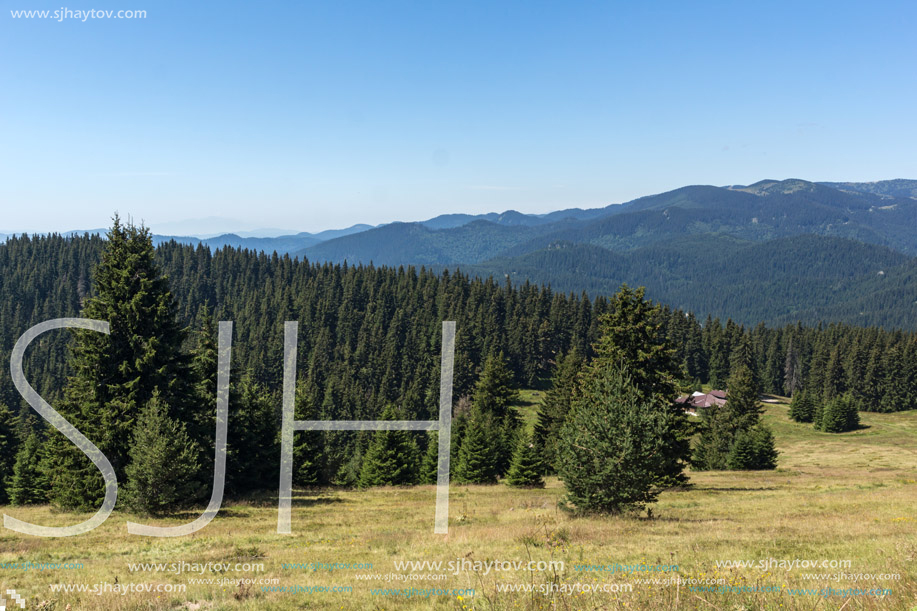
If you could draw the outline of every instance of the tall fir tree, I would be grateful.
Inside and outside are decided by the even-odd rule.
[[[459,483],[482,484],[492,484],[496,482],[500,472],[500,450],[497,446],[501,440],[501,431],[495,423],[493,414],[475,405],[472,409],[466,425],[459,452],[456,470],[456,479]]]
[[[506,479],[506,484],[515,487],[540,488],[545,486],[542,474],[544,470],[543,460],[531,437],[527,435],[520,435],[511,462]]]
[[[197,475],[200,468],[198,447],[188,434],[185,425],[169,416],[169,411],[157,391],[140,412],[131,440],[130,461],[126,469],[127,482],[123,489],[123,499],[130,509],[141,514],[160,515],[187,504],[200,496],[200,486]]]
[[[195,421],[195,410],[204,408],[192,400],[190,359],[182,350],[185,333],[178,320],[177,305],[157,264],[151,236],[146,228],[122,224],[116,215],[99,264],[94,271],[95,295],[86,300],[82,314],[84,318],[108,321],[110,334],[76,330],[69,361],[73,374],[68,381],[59,412],[101,450],[111,462],[119,482],[125,482],[131,439],[140,412],[157,392],[163,405],[169,406],[169,417],[187,424]],[[100,473],[82,452],[56,430],[49,433],[49,463],[51,467],[51,499],[58,507],[88,510],[100,504],[104,495],[104,487]]]
[[[816,430],[832,433],[841,433],[856,430],[860,424],[856,403],[850,394],[846,393],[835,397],[825,403],[815,423]]]
[[[703,470],[738,469],[771,469],[776,467],[776,453],[772,434],[759,420],[762,411],[758,398],[758,385],[750,369],[738,362],[737,369],[730,377],[725,405],[715,405],[701,409],[701,431],[693,456],[694,467]]]
[[[691,455],[689,423],[682,407],[675,403],[680,387],[680,382],[686,375],[677,356],[678,349],[664,333],[662,308],[646,300],[643,286],[633,291],[625,283],[609,302],[610,311],[601,318],[601,336],[595,346],[596,356],[590,369],[626,369],[632,385],[640,395],[646,405],[665,406],[666,416],[660,420],[670,428],[662,435],[663,449],[658,459],[663,465],[658,484],[664,486],[681,485],[688,481],[684,471]]]
[[[545,394],[543,402],[538,411],[534,432],[533,443],[542,456],[546,473],[551,474],[556,473],[558,451],[559,433],[572,404],[577,376],[583,365],[583,359],[575,349],[568,354],[559,356],[552,379],[552,386]]]
[[[279,434],[274,406],[278,403],[263,387],[252,379],[250,375],[245,375],[240,382],[238,391],[232,394],[230,402],[228,429],[226,489],[230,495],[239,495],[251,491],[275,488],[280,457]]]
[[[788,343],[784,367],[783,389],[787,396],[794,397],[796,392],[801,386],[801,365],[799,355],[794,344],[794,340],[792,336]]]
[[[14,505],[26,505],[41,504],[47,502],[47,479],[45,470],[42,463],[43,455],[42,442],[37,432],[33,430],[21,445],[17,454],[11,477],[8,482],[9,501]]]
[[[794,395],[791,402],[789,412],[789,417],[796,422],[805,423],[810,423],[814,421],[816,407],[816,403],[811,394],[805,390],[801,390]]]
[[[493,430],[499,437],[491,441],[495,446],[497,458],[496,468],[498,477],[504,475],[509,467],[519,425],[519,419],[513,406],[519,399],[518,390],[514,387],[512,374],[507,367],[503,353],[486,358],[480,377],[475,386],[472,401],[473,407],[490,416]]]
[[[439,457],[438,444],[438,433],[432,432],[427,434],[427,447],[421,462],[419,482],[423,484],[435,484],[438,480]],[[450,464],[457,458],[450,455]]]
[[[19,441],[17,437],[17,419],[13,413],[4,403],[0,403],[0,504],[6,504],[10,499],[8,488],[19,448]]]
[[[406,485],[417,484],[419,477],[419,471],[417,446],[412,437],[412,432],[403,430],[386,430],[374,432],[369,446],[364,456],[358,482],[359,487]],[[381,419],[390,421],[399,419],[399,411],[390,403],[383,411]]]
[[[629,510],[638,510],[655,501],[668,466],[662,459],[668,449],[666,437],[671,429],[672,412],[660,396],[652,393],[645,395],[623,369],[604,363],[588,367],[573,403],[573,409],[562,428],[559,474],[567,489],[563,506],[577,513],[618,513]]]

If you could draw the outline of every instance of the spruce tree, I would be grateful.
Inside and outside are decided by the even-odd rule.
[[[416,484],[419,478],[417,448],[410,431],[399,430],[374,431],[372,440],[364,456],[358,482],[359,487],[406,485]],[[399,420],[399,411],[390,403],[383,411],[381,420]]]
[[[512,375],[507,367],[503,353],[486,358],[480,378],[476,384],[472,398],[472,403],[475,408],[490,415],[493,428],[500,437],[493,441],[497,457],[496,474],[501,477],[508,471],[520,421],[511,405],[519,401],[519,392],[514,388]]]
[[[496,483],[499,473],[500,452],[498,447],[501,436],[500,429],[495,425],[493,415],[474,405],[466,425],[459,452],[456,470],[456,479],[459,483],[480,484],[491,484]]]
[[[567,489],[564,506],[577,513],[613,513],[642,508],[656,500],[666,465],[662,459],[667,448],[666,436],[670,430],[672,413],[661,397],[651,394],[646,398],[623,368],[591,365],[585,374],[571,412],[561,430],[561,447],[559,474]]]
[[[795,398],[797,390],[801,385],[801,365],[799,355],[796,349],[793,338],[791,337],[787,346],[786,357],[784,365],[784,371],[783,388],[786,395]]]
[[[9,500],[13,505],[26,505],[39,504],[47,502],[47,480],[42,463],[42,442],[37,432],[32,431],[21,446],[17,454],[11,477],[8,482]]]
[[[294,436],[293,461],[293,483],[298,486],[313,487],[328,483],[323,475],[324,459],[324,446],[325,440],[321,431],[295,431]],[[315,406],[316,401],[314,392],[310,392],[308,385],[298,383],[295,398],[295,415],[297,420],[319,420],[318,412]]]
[[[777,452],[774,446],[773,436],[768,428],[759,425],[747,430],[738,431],[726,462],[727,468],[733,470],[770,470],[776,467]]]
[[[533,442],[543,458],[546,473],[555,474],[558,452],[559,432],[570,410],[577,376],[583,365],[583,358],[574,350],[567,355],[558,357],[557,363],[552,380],[552,388],[545,393],[544,400],[538,411],[534,432]]]
[[[155,254],[149,230],[129,224],[124,227],[116,215],[99,264],[94,271],[95,295],[86,300],[81,317],[106,321],[110,324],[110,335],[81,329],[75,332],[69,360],[73,375],[68,381],[59,411],[108,457],[120,482],[125,482],[131,439],[141,410],[157,392],[162,404],[169,406],[170,417],[188,424],[193,423],[197,409],[215,410],[215,405],[200,406],[193,399],[189,358],[181,349],[185,334],[178,321],[177,306],[164,277],[154,259]],[[105,494],[101,474],[82,452],[57,431],[50,431],[48,441],[52,503],[63,508],[89,510],[98,506]]]
[[[9,502],[10,498],[7,488],[16,461],[19,444],[16,433],[17,427],[17,419],[9,408],[4,404],[0,402],[0,505]]]
[[[849,393],[838,396],[825,403],[821,416],[816,425],[816,429],[824,432],[835,433],[845,432],[857,429],[859,426],[859,416],[855,402]]]
[[[725,405],[700,409],[701,419],[700,434],[693,456],[693,465],[700,470],[743,469],[770,469],[776,467],[776,456],[772,435],[765,425],[759,423],[761,408],[758,402],[758,390],[756,380],[748,367],[738,363],[738,368],[730,377]]]
[[[667,416],[660,420],[670,428],[661,435],[663,447],[658,460],[664,465],[659,473],[659,486],[683,485],[687,480],[684,469],[690,459],[690,427],[682,406],[676,404],[680,382],[686,377],[677,353],[677,348],[664,332],[664,315],[661,307],[645,299],[643,286],[633,291],[625,283],[609,302],[610,311],[600,319],[602,335],[595,346],[596,357],[590,367],[601,369],[626,369],[629,378],[646,405],[666,405]]]
[[[231,393],[228,430],[226,488],[228,493],[237,495],[256,490],[273,489],[276,485],[280,453],[279,448],[279,434],[274,408],[278,401],[247,374],[242,380],[238,392]]]
[[[792,399],[789,411],[789,417],[796,422],[805,423],[813,422],[815,416],[816,404],[809,392],[803,389],[795,394]]]
[[[419,481],[423,484],[436,484],[438,480],[439,454],[438,441],[438,433],[432,432],[427,434],[427,447],[422,459],[420,470],[420,476]],[[450,465],[457,457],[451,456]]]
[[[755,458],[754,469],[759,470],[771,470],[776,469],[779,452],[776,450],[776,446],[773,434],[768,427],[759,424],[750,431],[754,442]]]
[[[123,489],[124,502],[131,510],[143,514],[160,515],[186,504],[201,495],[197,475],[199,468],[199,449],[187,432],[185,425],[169,416],[169,410],[156,392],[140,412],[131,440],[130,461],[126,469],[127,482]]]
[[[512,459],[506,479],[506,484],[515,487],[539,488],[544,487],[544,480],[542,474],[544,468],[542,459],[531,438],[526,435],[520,435]]]
[[[472,397],[472,403],[491,413],[499,420],[509,413],[512,405],[518,402],[519,394],[514,384],[512,372],[508,369],[505,358],[502,352],[495,356],[489,356],[486,360]]]

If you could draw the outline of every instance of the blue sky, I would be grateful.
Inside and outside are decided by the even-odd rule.
[[[0,27],[0,230],[46,231],[106,226],[113,210],[151,224],[214,216],[236,219],[243,228],[276,227],[310,231],[353,224],[425,219],[440,213],[515,210],[538,213],[566,207],[596,207],[690,184],[739,184],[772,177],[862,181],[917,176],[917,68],[917,6],[912,2],[718,2],[251,2],[98,0],[68,9],[147,10],[147,19],[13,19],[10,10],[61,9],[46,0],[5,0]]]

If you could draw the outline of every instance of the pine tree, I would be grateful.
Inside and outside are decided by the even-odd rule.
[[[279,462],[279,432],[276,423],[274,407],[278,402],[247,374],[241,381],[239,391],[232,394],[230,401],[227,458],[226,489],[229,494],[238,495],[255,490],[273,489],[276,485],[277,469]]]
[[[487,358],[480,377],[475,387],[472,399],[473,406],[484,413],[490,414],[494,429],[500,437],[494,442],[497,459],[496,476],[503,476],[509,468],[519,424],[518,418],[512,405],[519,401],[519,393],[513,386],[512,374],[507,367],[504,357],[501,353]]]
[[[791,336],[787,349],[784,367],[784,375],[783,388],[787,396],[795,397],[796,392],[801,386],[801,368],[799,356],[795,346],[793,338]]]
[[[0,402],[0,504],[8,503],[10,498],[7,488],[9,484],[10,475],[13,471],[13,467],[17,459],[17,454],[19,445],[16,433],[17,425],[17,419],[9,408],[4,404]]]
[[[677,355],[677,349],[664,333],[662,308],[644,299],[645,289],[641,287],[633,291],[625,283],[609,302],[610,311],[601,318],[602,335],[595,346],[596,358],[589,367],[599,369],[626,369],[634,387],[646,405],[665,405],[668,413],[660,421],[671,427],[661,435],[663,447],[659,459],[664,466],[659,473],[659,486],[683,485],[687,480],[683,470],[690,459],[691,452],[688,420],[681,406],[676,404],[680,381],[686,377]]]
[[[475,387],[472,399],[473,404],[494,415],[495,419],[502,420],[510,411],[511,406],[519,401],[519,394],[513,382],[513,377],[506,364],[505,358],[502,352],[497,355],[488,357],[485,362],[481,375]]]
[[[771,470],[776,469],[779,452],[776,450],[776,446],[773,434],[769,428],[763,425],[758,425],[752,429],[751,433],[754,441],[755,457],[755,462],[753,468],[757,470]]]
[[[161,515],[184,505],[201,494],[196,476],[199,469],[199,448],[188,434],[185,425],[169,417],[167,408],[157,392],[140,412],[131,440],[130,461],[126,469],[127,481],[123,489],[123,497],[126,504],[131,510],[143,514]]]
[[[163,405],[169,406],[170,417],[190,425],[196,420],[195,411],[199,409],[214,410],[214,405],[200,406],[194,401],[191,385],[193,378],[188,357],[182,350],[185,333],[178,321],[177,305],[157,264],[151,236],[146,228],[122,225],[116,215],[99,265],[94,269],[95,295],[85,301],[82,317],[110,322],[110,334],[77,330],[69,359],[73,375],[68,381],[59,411],[108,457],[120,482],[125,482],[131,439],[141,409],[157,392]],[[51,501],[60,508],[89,510],[98,506],[105,494],[102,477],[96,468],[80,450],[57,431],[50,431],[48,441],[49,463],[51,467]]]
[[[839,347],[835,346],[831,351],[828,359],[824,376],[824,384],[822,392],[822,398],[826,401],[845,392],[845,378],[842,359],[842,353]]]
[[[423,484],[436,484],[438,480],[439,454],[438,441],[438,433],[432,432],[428,433],[427,448],[423,456],[421,464],[419,481]],[[456,458],[451,456],[450,465]]]
[[[739,364],[737,369],[731,376],[725,405],[701,409],[701,433],[693,455],[693,465],[700,470],[739,469],[770,469],[776,467],[776,456],[772,434],[759,420],[761,409],[758,399],[757,385],[752,373],[746,366]]]
[[[470,416],[466,425],[464,435],[461,443],[456,470],[456,479],[459,483],[480,484],[491,484],[496,483],[499,473],[499,463],[500,457],[498,445],[501,436],[500,431],[495,425],[493,415],[477,406],[473,406]]]
[[[794,395],[791,402],[789,412],[789,417],[796,422],[805,423],[813,422],[815,416],[816,404],[809,392],[805,390],[801,390]]]
[[[659,483],[665,473],[665,463],[660,460],[666,450],[666,435],[671,426],[671,414],[666,403],[653,394],[648,399],[623,370],[612,366],[590,366],[585,374],[571,412],[561,431],[561,447],[559,474],[567,489],[564,506],[578,513],[617,513],[632,509],[641,509],[656,499],[660,490]]]
[[[526,435],[520,435],[517,443],[506,479],[506,485],[517,487],[539,488],[544,487],[544,480],[542,474],[544,468],[542,459],[531,438]]]
[[[857,429],[859,426],[859,416],[856,405],[849,393],[838,396],[832,399],[825,404],[821,417],[816,424],[816,429],[824,432],[835,433],[845,432]]]
[[[727,467],[732,470],[770,470],[776,467],[777,452],[774,446],[773,436],[768,428],[759,425],[748,430],[738,432],[727,459]]]
[[[21,446],[17,454],[11,477],[8,483],[9,499],[13,505],[26,505],[39,504],[47,502],[47,481],[42,464],[42,441],[36,432],[32,431]]]
[[[559,432],[570,410],[577,376],[583,365],[583,359],[575,350],[567,355],[558,358],[552,382],[552,388],[545,393],[544,400],[538,411],[534,432],[533,443],[543,458],[546,473],[551,474],[556,473],[556,465],[558,453]]]
[[[726,460],[726,465],[729,470],[753,470],[756,460],[755,443],[754,439],[749,431],[741,430],[737,432],[731,448]]]
[[[744,366],[740,366],[730,377],[727,389],[727,404],[731,417],[737,430],[747,430],[756,425],[762,410],[759,400],[759,391],[757,382],[751,370]]]
[[[358,485],[362,487],[417,484],[418,479],[417,448],[410,431],[398,430],[376,431],[363,459]],[[399,412],[393,405],[388,404],[381,415],[382,420],[399,420]]]
[[[324,466],[324,446],[325,440],[321,431],[310,431],[298,431],[294,433],[293,464],[293,483],[298,486],[313,487],[328,483],[327,479],[323,476]],[[295,402],[295,415],[297,420],[319,420],[318,412],[315,406],[316,400],[314,395],[306,384],[299,384],[296,389]]]

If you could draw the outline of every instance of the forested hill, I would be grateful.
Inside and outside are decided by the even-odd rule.
[[[913,258],[893,250],[847,239],[807,235],[756,242],[723,235],[679,237],[668,242],[617,253],[594,245],[559,241],[537,251],[513,257],[499,257],[474,265],[459,266],[463,271],[482,276],[509,277],[513,282],[530,281],[549,284],[557,291],[586,291],[593,295],[613,293],[622,283],[647,286],[647,294],[654,300],[701,315],[710,314],[748,324],[763,322],[770,324],[836,322],[910,329],[917,329],[917,265]]]
[[[455,397],[469,395],[488,356],[504,361],[516,386],[540,385],[549,379],[558,356],[573,349],[588,356],[598,335],[599,319],[610,308],[608,299],[568,295],[527,283],[514,286],[455,273],[310,263],[227,248],[212,254],[209,249],[169,243],[159,247],[155,254],[177,303],[177,316],[193,331],[186,340],[186,349],[193,352],[200,344],[205,321],[234,320],[233,380],[245,380],[237,406],[263,396],[267,411],[280,404],[284,320],[299,320],[298,387],[297,416],[302,419],[377,419],[388,405],[397,405],[405,419],[434,419],[438,403],[441,321],[456,320]],[[915,408],[917,380],[917,335],[840,325],[821,326],[743,327],[731,321],[701,320],[680,310],[664,308],[657,320],[677,349],[687,383],[724,384],[735,362],[750,363],[765,392],[787,392],[802,385],[830,396],[851,390],[862,409],[890,411]],[[68,238],[54,236],[34,239],[15,238],[0,247],[0,362],[7,362],[15,340],[32,325],[54,318],[79,315],[83,301],[94,292],[93,271],[105,243],[98,237]],[[66,354],[70,333],[59,331],[42,336],[29,351],[24,368],[29,381],[54,404],[68,376]],[[320,482],[354,483],[368,436],[332,433],[322,460]],[[29,413],[12,386],[8,366],[0,369],[0,402]]]

